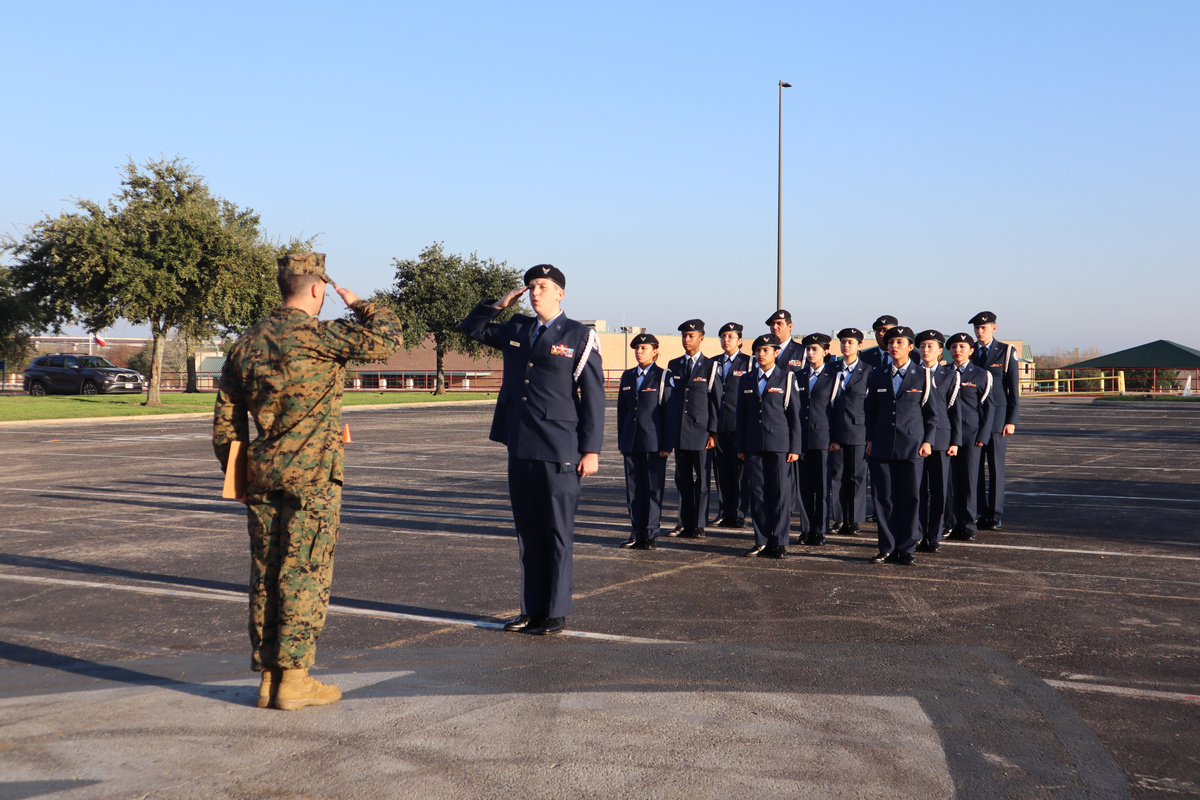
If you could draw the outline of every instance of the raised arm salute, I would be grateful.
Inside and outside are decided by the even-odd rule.
[[[594,332],[562,313],[561,302],[565,294],[565,275],[552,265],[543,264],[529,269],[524,275],[525,287],[514,290],[500,300],[483,299],[459,326],[463,333],[503,352],[503,378],[489,439],[507,445],[509,488],[522,568],[521,615],[505,624],[505,630],[544,635],[561,632],[572,609],[573,520],[579,502],[581,479],[596,473],[603,432],[605,398],[599,341]],[[516,315],[503,324],[491,321],[526,291],[536,316]]]

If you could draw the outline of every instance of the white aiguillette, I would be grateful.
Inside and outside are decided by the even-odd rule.
[[[247,450],[246,443],[240,440],[235,440],[230,443],[230,447],[222,493],[222,497],[226,499],[236,499],[245,497],[246,493],[247,459]]]

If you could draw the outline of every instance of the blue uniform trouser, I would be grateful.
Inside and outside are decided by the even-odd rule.
[[[787,461],[787,454],[757,451],[747,453],[744,461],[746,478],[750,494],[750,506],[756,545],[787,546],[789,534],[790,514],[792,506],[792,472]]]
[[[508,464],[509,492],[517,535],[522,575],[521,613],[539,617],[565,617],[573,612],[572,589],[572,571],[574,519],[580,497],[581,483],[574,465],[514,458],[510,453]]]
[[[667,458],[655,452],[628,453],[624,458],[627,498],[633,537],[641,541],[652,541],[657,537],[660,525],[662,501],[665,489],[666,464]]]
[[[713,466],[716,474],[716,481],[719,516],[728,519],[746,516],[745,510],[747,503],[742,491],[744,462],[736,456],[736,432],[718,434],[715,448],[711,450]]]
[[[960,447],[958,454],[951,459],[952,511],[950,522],[953,527],[959,527],[971,532],[977,531],[977,495],[981,456],[985,448],[975,446],[972,440]]]
[[[686,450],[678,449],[675,454],[675,481],[680,497],[679,522],[686,529],[706,528],[709,488],[709,475],[707,450]]]
[[[790,483],[790,495],[792,499],[792,516],[795,520],[801,533],[805,533],[809,530],[810,522],[802,500],[801,481],[802,460],[788,464]]]
[[[1004,489],[1007,440],[1001,433],[995,431],[985,445],[983,457],[979,464],[978,510],[981,517],[1000,523],[1004,508]]]
[[[922,471],[921,458],[888,460],[871,458],[870,469],[874,489],[880,553],[912,553],[920,537],[918,513],[920,486]]]
[[[828,532],[828,450],[805,449],[798,464],[800,476],[800,488],[802,505],[809,523],[809,532],[822,536]]]
[[[859,524],[863,523],[866,518],[867,475],[868,469],[864,445],[841,445],[840,449],[829,454],[831,511],[831,519],[837,523],[845,522]]]
[[[950,464],[950,458],[944,450],[936,450],[923,460],[923,472],[920,485],[919,518],[921,529],[921,538],[934,542],[941,541],[946,523],[946,495]]]

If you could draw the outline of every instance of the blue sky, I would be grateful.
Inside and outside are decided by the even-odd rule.
[[[550,261],[566,272],[568,314],[670,331],[687,318],[742,322],[753,335],[775,307],[778,86],[783,81],[783,203],[784,306],[793,311],[797,333],[868,325],[883,312],[915,327],[959,331],[976,311],[999,314],[999,335],[1025,339],[1038,352],[1089,346],[1111,351],[1163,337],[1200,348],[1193,320],[1200,283],[1200,2],[1034,2],[551,3],[547,2],[99,4],[49,1],[6,9],[7,44],[0,53],[7,122],[1,127],[0,222],[8,233],[68,207],[72,196],[102,201],[115,192],[124,161],[179,155],[193,163],[216,193],[259,212],[272,237],[317,234],[334,278],[363,295],[392,284],[392,257],[414,257],[431,242],[524,267]]]

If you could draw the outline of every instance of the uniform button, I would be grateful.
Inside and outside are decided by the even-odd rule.
[[[529,384],[529,379],[525,379],[524,382],[525,384]]]
[[[532,368],[533,366],[533,362],[531,361],[532,362],[528,362],[527,367]]]
[[[521,398],[523,401],[527,401],[527,397],[523,397]]]

